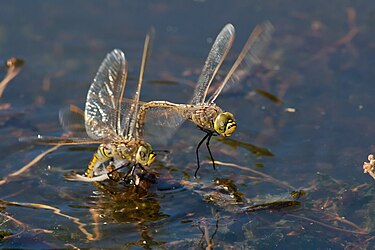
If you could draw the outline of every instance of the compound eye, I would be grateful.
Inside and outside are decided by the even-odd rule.
[[[224,134],[225,136],[229,136],[236,130],[236,126],[237,126],[235,121],[231,120],[228,120]]]
[[[233,114],[232,114],[228,112],[224,112],[217,116],[214,122],[214,128],[215,132],[223,136],[228,136],[232,134],[235,131],[236,127],[236,122],[234,118]]]
[[[223,133],[225,129],[225,125],[227,122],[227,117],[223,114],[221,114],[217,116],[214,122],[214,129],[218,134],[222,134]]]
[[[142,164],[142,165],[146,164],[147,160],[146,158],[147,154],[147,148],[143,147],[145,146],[140,146],[137,152],[136,158],[137,162]]]
[[[151,152],[148,157],[148,165],[149,165],[153,162],[155,161],[156,157],[156,153],[152,151]]]
[[[145,159],[146,155],[147,154],[143,151],[140,152],[140,157],[143,159]]]

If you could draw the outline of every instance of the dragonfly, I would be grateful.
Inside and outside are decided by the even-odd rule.
[[[85,105],[84,116],[84,121],[86,137],[71,137],[67,138],[46,136],[40,136],[23,139],[21,138],[22,141],[34,141],[40,144],[65,145],[86,144],[99,144],[97,151],[94,154],[83,175],[78,174],[74,174],[66,176],[67,180],[77,181],[84,181],[88,182],[101,181],[111,178],[113,173],[118,169],[127,164],[129,170],[126,177],[130,174],[133,175],[136,167],[148,166],[154,162],[156,158],[156,154],[149,143],[144,142],[144,140],[135,134],[135,127],[139,105],[139,101],[144,71],[150,48],[150,43],[152,32],[149,32],[146,37],[143,52],[138,84],[135,93],[127,105],[123,100],[128,68],[128,64],[122,51],[118,49],[115,49],[107,55],[101,64],[95,77],[88,91]],[[75,118],[79,117],[79,108],[77,109],[70,109],[70,115],[66,112],[60,113],[60,121],[64,128],[70,129],[79,124]],[[105,163],[109,163],[106,169]]]
[[[208,91],[231,47],[234,40],[235,32],[235,27],[231,24],[226,24],[215,40],[207,58],[197,83],[192,99],[189,104],[178,104],[166,101],[152,101],[142,105],[138,113],[137,126],[137,135],[142,138],[147,113],[151,113],[154,116],[158,115],[167,118],[162,121],[164,125],[177,128],[184,120],[188,120],[194,123],[206,134],[197,145],[196,149],[197,167],[194,176],[196,177],[200,168],[199,149],[205,141],[214,169],[216,169],[214,159],[209,145],[212,137],[218,135],[225,137],[229,136],[236,130],[237,124],[236,120],[233,114],[222,110],[215,102],[215,101],[224,89],[228,89],[239,82],[250,73],[250,69],[255,65],[261,62],[259,57],[263,52],[270,41],[274,28],[270,22],[265,22],[255,27],[233,65],[223,80],[214,86],[216,88],[211,96],[207,98]],[[178,117],[169,120],[168,117]]]

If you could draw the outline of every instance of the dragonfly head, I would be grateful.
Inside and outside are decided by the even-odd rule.
[[[139,147],[137,152],[136,155],[136,161],[141,164],[145,166],[148,166],[154,162],[156,158],[156,154],[152,149],[151,145],[147,143],[145,143]]]
[[[214,130],[219,134],[226,137],[231,135],[235,130],[237,125],[234,117],[233,114],[232,114],[228,112],[223,112],[217,116],[214,122]]]

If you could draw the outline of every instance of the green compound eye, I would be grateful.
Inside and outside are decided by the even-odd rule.
[[[235,120],[233,114],[232,114],[228,112],[225,112],[217,116],[214,122],[214,130],[219,134],[225,136],[230,136],[235,130],[237,125]]]
[[[224,134],[226,136],[230,136],[236,129],[236,125],[237,127],[236,121],[232,120],[228,120]]]
[[[150,165],[155,161],[156,157],[156,153],[153,151],[151,151],[148,156],[148,162],[147,160],[146,166],[149,166]]]
[[[136,156],[136,161],[141,164],[145,166],[148,166],[154,162],[156,158],[156,154],[155,153],[152,149],[151,145],[147,143],[148,144],[143,145],[139,147]]]

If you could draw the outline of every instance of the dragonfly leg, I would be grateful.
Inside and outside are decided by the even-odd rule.
[[[134,172],[133,172],[132,176],[133,182],[136,187],[136,191],[138,192],[138,187],[140,183],[140,178],[136,173],[134,176]],[[137,166],[143,170],[145,171],[145,170],[142,165],[138,163],[134,168],[135,171],[135,169]],[[133,177],[135,176],[135,178]]]
[[[130,178],[130,184],[133,180],[133,178],[135,170],[137,166],[137,164],[132,166],[131,167],[126,174],[122,179],[123,182],[126,182],[128,178],[129,176]],[[128,167],[130,166],[130,162],[127,166]]]
[[[127,163],[129,164],[123,165],[114,169],[107,173],[108,177],[110,178],[108,179],[116,180],[112,177],[114,177],[113,174],[115,172],[125,167],[129,168],[128,167],[130,166],[130,163]],[[128,175],[127,173],[126,177]]]
[[[210,140],[211,139],[213,134],[209,134],[208,138],[206,142],[206,146],[210,155],[211,160],[213,165],[213,169],[216,170],[215,162],[209,146]]]
[[[208,132],[199,143],[196,149],[197,166],[197,168],[195,172],[194,177],[197,178],[197,174],[200,168],[199,150],[199,149],[202,144],[210,135]]]
[[[140,164],[138,164],[138,166],[141,170],[146,172],[146,169]]]

